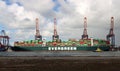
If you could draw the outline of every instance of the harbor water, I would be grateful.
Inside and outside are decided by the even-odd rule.
[[[21,51],[17,52],[9,50],[5,52],[0,52],[0,56],[90,56],[88,57],[93,56],[110,56],[108,57],[120,56],[120,51],[104,51],[100,52],[86,51]]]
[[[84,51],[31,51],[23,52],[8,51],[4,52],[0,52],[0,71],[31,71],[119,71],[120,63],[120,51],[112,51],[100,52]]]

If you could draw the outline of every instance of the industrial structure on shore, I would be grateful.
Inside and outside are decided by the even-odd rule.
[[[59,39],[59,35],[57,33],[57,29],[56,22],[56,18],[54,18],[54,33],[52,39],[54,41],[58,41]]]
[[[5,30],[1,30],[0,33],[0,51],[6,51],[8,49],[9,45],[9,36],[6,35]]]
[[[109,32],[109,33],[106,37],[109,42],[110,40],[111,47],[115,47],[115,40],[114,27],[114,17],[111,17],[111,23],[110,27],[111,25]]]
[[[84,28],[83,32],[82,39],[88,39],[87,28],[87,18],[85,16],[84,21]]]
[[[38,18],[36,18],[36,31],[35,40],[42,40],[42,36],[40,35],[39,26]]]

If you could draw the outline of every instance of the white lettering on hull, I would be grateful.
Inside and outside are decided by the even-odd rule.
[[[77,47],[48,47],[48,50],[56,50],[54,51],[61,50],[69,50],[67,51],[72,50],[77,50]]]

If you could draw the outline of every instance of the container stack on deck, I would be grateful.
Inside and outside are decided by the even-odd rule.
[[[46,42],[38,40],[22,41],[23,42],[19,41],[21,42],[18,41],[14,43],[14,46],[93,46],[106,45],[108,46],[110,44],[109,41],[103,40],[93,39],[93,45],[91,45],[91,39],[80,39],[79,41],[75,40],[76,41],[71,40],[59,42],[51,41],[44,41]]]

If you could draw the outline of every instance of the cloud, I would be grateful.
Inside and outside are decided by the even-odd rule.
[[[21,6],[17,3],[16,2],[18,1],[14,0],[10,0],[12,1],[10,5],[8,5],[4,2],[6,1],[0,1],[0,14],[1,12],[0,19],[1,17],[0,21],[1,25],[3,25],[7,27],[7,28],[12,31],[8,31],[12,33],[11,35],[10,33],[11,38],[15,40],[11,40],[13,41],[26,39],[30,39],[33,35],[34,36],[35,33],[35,19],[38,18],[40,19],[39,24],[40,22],[41,27],[45,25],[42,24],[46,24],[49,22],[46,22],[44,15],[46,11],[46,13],[51,9],[52,11],[50,0],[47,4],[45,1],[39,2],[39,0],[38,1],[39,4],[36,5],[38,5],[37,9],[39,6],[39,10],[35,9],[37,10],[33,10],[36,6],[35,2],[30,3],[31,6],[28,5],[30,7],[25,6]],[[26,5],[26,3],[29,3],[27,2],[25,3],[24,1],[20,1],[22,5],[23,2],[23,5]],[[46,6],[43,5],[46,4]],[[49,2],[50,4],[48,4]],[[13,34],[14,32],[14,36]],[[33,40],[34,38],[33,36]],[[32,4],[34,5],[31,5]],[[46,7],[47,6],[49,7]],[[41,9],[42,8],[44,9]]]
[[[67,36],[68,36],[67,34],[71,35],[68,37],[64,37],[67,38],[72,38],[77,37],[77,39],[80,38],[83,33],[83,18],[86,16],[88,20],[87,19],[88,27],[88,33],[89,37],[99,38],[104,39],[106,39],[106,35],[109,33],[110,25],[110,20],[112,16],[115,18],[115,30],[119,29],[116,27],[120,26],[118,23],[120,21],[117,19],[120,19],[119,14],[120,14],[119,11],[120,11],[119,8],[118,10],[120,1],[112,0],[103,0],[105,1],[101,0],[97,0],[93,2],[92,0],[76,0],[78,1],[72,0],[67,0],[67,2],[65,2],[62,0],[58,0],[60,4],[60,6],[58,16],[61,19],[57,20],[59,21],[58,24],[60,32],[61,35],[61,33],[63,34]],[[116,44],[119,44],[120,41],[117,39],[120,39],[119,37],[117,37],[116,42]],[[118,33],[117,31],[116,36],[120,35],[119,31]],[[79,34],[76,35],[76,33],[78,33],[79,31]],[[65,31],[62,31],[63,29]],[[60,30],[61,28],[62,30]],[[99,34],[98,32],[99,30]]]
[[[47,16],[49,17],[49,15],[52,16],[54,15],[50,15],[53,14],[50,12],[53,12],[53,8],[55,4],[54,3],[52,0],[42,0],[44,1],[39,0],[33,1],[35,0],[29,0],[29,4],[27,0],[20,0],[20,1],[26,9],[27,10],[31,10],[39,12],[42,16]],[[49,13],[50,14],[48,14],[48,13]],[[47,15],[46,15],[46,14],[47,14]]]

